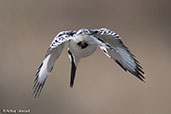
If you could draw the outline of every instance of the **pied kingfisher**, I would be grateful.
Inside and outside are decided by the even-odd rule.
[[[75,75],[78,64],[82,57],[83,58],[89,56],[94,53],[98,45],[102,51],[110,58],[112,59],[126,71],[128,71],[134,75],[142,81],[144,81],[145,77],[143,76],[144,72],[143,73],[142,68],[139,63],[135,58],[135,57],[123,43],[120,36],[114,32],[108,29],[104,28],[99,28],[101,29],[83,29],[77,30],[65,31],[58,33],[50,45],[48,49],[44,59],[37,71],[35,81],[34,79],[33,93],[34,97],[35,97],[39,96],[48,76],[52,70],[55,62],[59,57],[67,41],[68,42],[69,42],[68,54],[71,61],[71,72],[70,87],[73,87]]]

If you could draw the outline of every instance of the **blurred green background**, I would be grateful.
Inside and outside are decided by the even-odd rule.
[[[32,114],[54,114],[127,114],[171,114],[171,50],[171,1],[167,0],[106,0],[102,1],[98,0],[0,0],[0,110],[5,109],[30,109]],[[67,48],[65,48],[59,59],[56,63],[52,72],[48,79],[39,99],[34,99],[32,95],[32,87],[35,76],[34,76],[38,67],[43,59],[47,49],[56,34],[61,31],[84,28],[100,28],[102,27],[106,27],[120,34],[123,41],[136,56],[136,57],[144,68],[146,75],[146,83],[143,83],[130,74],[123,71],[115,62],[111,60],[101,51],[99,49],[91,56],[82,60],[79,65],[77,72],[74,88],[69,88],[70,74],[70,62],[67,55]]]

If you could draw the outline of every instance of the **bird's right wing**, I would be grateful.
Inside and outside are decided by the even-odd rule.
[[[142,81],[144,81],[145,77],[143,76],[144,72],[143,73],[142,68],[139,63],[135,58],[135,57],[123,43],[120,36],[114,32],[110,30],[105,28],[100,28],[102,29],[96,29],[92,30],[93,37],[94,35],[97,41],[102,43],[97,43],[101,45],[99,45],[99,46],[108,57],[114,60],[118,64],[126,71],[128,71],[134,75]],[[106,44],[104,46],[102,45],[101,44]]]
[[[35,97],[39,96],[42,89],[46,81],[46,80],[53,68],[53,66],[55,62],[59,57],[63,49],[65,44],[68,40],[72,38],[72,35],[74,31],[63,31],[65,32],[61,32],[58,34],[57,35],[52,42],[49,48],[48,49],[48,50],[43,61],[39,67],[37,71],[35,81],[34,79],[33,92],[34,97]]]

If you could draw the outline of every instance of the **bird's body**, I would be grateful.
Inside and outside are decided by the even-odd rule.
[[[55,62],[59,57],[64,47],[66,42],[69,42],[68,53],[69,57],[71,61],[71,75],[70,86],[73,87],[74,83],[75,76],[79,61],[81,60],[81,58],[87,57],[94,53],[97,47],[101,47],[100,48],[106,55],[112,59],[118,64],[126,71],[128,71],[134,75],[138,78],[143,81],[145,77],[143,76],[144,72],[142,71],[142,67],[140,66],[138,61],[134,58],[134,56],[123,43],[121,40],[121,37],[117,34],[110,30],[105,28],[100,28],[102,29],[81,29],[77,31],[65,31],[61,32],[56,36],[52,42],[42,63],[38,69],[34,83],[33,89],[33,93],[35,97],[39,96],[40,93],[45,83],[48,76],[52,70]]]

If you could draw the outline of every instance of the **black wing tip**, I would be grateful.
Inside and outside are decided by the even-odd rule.
[[[39,82],[38,81],[37,79],[34,83],[33,88],[32,87],[33,93],[31,94],[35,97],[33,98],[38,98],[39,97],[43,87],[44,87],[44,82],[43,84]]]
[[[137,72],[135,76],[141,80],[143,82],[145,82],[145,77],[142,75],[144,74],[142,74],[138,72],[138,74]]]
[[[143,68],[140,64],[140,62],[138,62],[134,57],[134,59],[136,62],[136,66],[135,73],[136,71],[135,76],[137,77],[143,82],[145,83],[145,75],[144,77],[145,71],[144,73]]]
[[[116,59],[115,61],[123,70],[127,72],[128,71],[139,79],[143,82],[145,83],[145,78],[144,74],[145,74],[143,70],[141,69],[143,69],[142,66],[138,65],[140,64],[136,62],[136,66],[135,71],[127,69],[118,61]],[[135,59],[134,58],[134,60],[135,60]]]
[[[143,82],[145,83],[145,78],[144,73],[145,75],[144,70],[143,72],[141,67],[137,66],[135,70],[136,71],[128,71],[135,76]]]
[[[43,62],[42,62],[37,71],[35,75],[37,77],[35,78],[33,84],[34,82],[33,86],[32,91],[33,89],[33,93],[32,94],[34,97],[35,98],[39,97],[41,92],[44,85],[44,83],[42,83],[38,82],[39,73],[41,68],[43,64]]]
[[[145,83],[145,75],[144,77],[145,72],[143,71],[143,67],[141,66],[139,61],[135,58],[135,55],[134,55],[129,51],[127,47],[126,46],[127,51],[131,54],[132,58],[135,62],[136,66],[135,71],[130,71],[129,69],[129,72],[135,76],[143,82]]]

